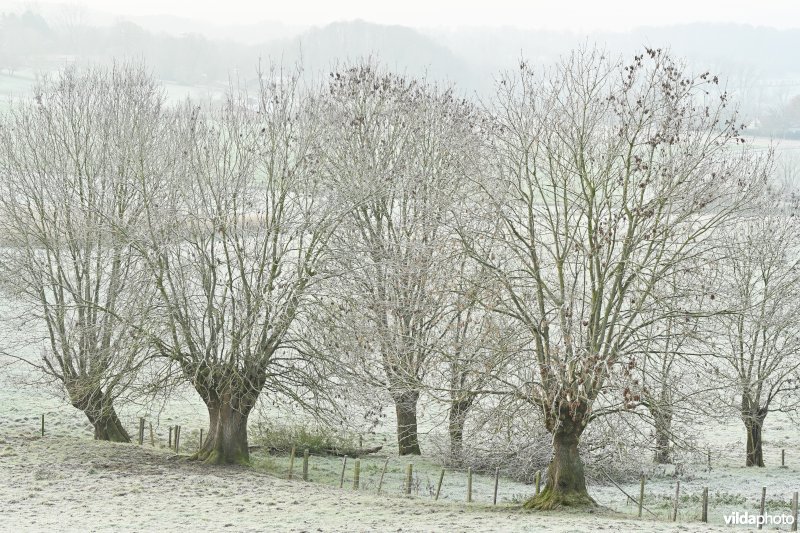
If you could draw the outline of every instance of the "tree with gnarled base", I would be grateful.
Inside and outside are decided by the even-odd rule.
[[[142,290],[143,268],[130,240],[144,221],[144,208],[151,200],[138,186],[138,181],[156,171],[162,135],[163,93],[143,68],[125,65],[85,71],[70,67],[54,78],[46,78],[35,88],[32,100],[14,104],[0,129],[0,232],[4,238],[2,263],[5,279],[26,308],[32,324],[42,323],[46,329],[42,361],[24,360],[60,382],[73,406],[83,411],[93,426],[96,439],[123,442],[131,441],[115,410],[114,400],[128,389],[149,353],[147,340],[139,334],[141,322],[150,302],[148,290]]]
[[[552,434],[553,453],[543,491],[524,505],[532,509],[595,505],[587,490],[578,443],[588,424],[609,407],[615,411],[641,402],[632,380],[638,330],[671,314],[671,305],[659,313],[659,285],[703,256],[713,244],[707,237],[714,229],[729,223],[764,181],[764,167],[742,146],[741,131],[717,78],[705,73],[691,77],[663,51],[648,49],[627,65],[613,60],[597,50],[579,50],[540,76],[523,61],[516,73],[499,79],[496,107],[496,172],[483,182],[483,193],[475,204],[489,207],[463,235],[464,245],[473,258],[494,274],[503,288],[503,305],[496,309],[525,327],[532,357],[519,376],[504,379],[510,393],[540,408],[548,431]]]
[[[206,405],[209,415],[208,437],[194,459],[217,464],[249,462],[247,421],[262,391],[282,392],[299,399],[306,384],[304,371],[312,364],[297,357],[287,345],[287,335],[302,309],[324,251],[331,221],[329,206],[318,188],[319,126],[310,95],[301,88],[298,73],[273,69],[260,73],[261,87],[255,98],[234,90],[219,108],[209,109],[186,105],[178,114],[172,143],[175,163],[159,188],[163,198],[148,211],[148,237],[138,244],[147,262],[157,294],[157,320],[153,325],[153,341],[162,356],[175,363]]]

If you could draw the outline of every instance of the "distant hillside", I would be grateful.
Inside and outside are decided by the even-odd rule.
[[[454,82],[467,89],[474,87],[477,81],[476,72],[470,65],[468,57],[460,57],[446,46],[437,42],[432,38],[408,27],[379,25],[360,21],[334,23],[320,28],[313,28],[294,38],[279,40],[256,47],[264,56],[288,62],[293,62],[301,59],[306,69],[312,71],[327,71],[334,63],[352,61],[371,56],[379,58],[381,62],[393,69],[416,75],[428,73],[432,78]]]
[[[0,69],[12,78],[15,71],[50,70],[69,58],[84,62],[106,62],[115,57],[144,58],[159,78],[185,85],[225,85],[231,75],[251,78],[261,57],[289,63],[302,59],[306,72],[327,72],[334,63],[374,56],[390,68],[417,76],[425,72],[432,78],[456,83],[464,93],[490,94],[497,72],[514,67],[521,56],[535,63],[550,64],[580,44],[596,44],[626,55],[641,52],[642,45],[671,48],[677,56],[685,57],[693,67],[712,70],[720,74],[752,119],[775,112],[800,92],[800,63],[795,56],[800,47],[800,29],[784,30],[743,25],[702,23],[676,26],[640,28],[629,32],[581,34],[562,31],[530,30],[515,28],[463,28],[452,30],[417,29],[375,24],[362,21],[340,22],[304,30],[272,22],[256,22],[247,26],[216,26],[181,17],[139,18],[139,24],[127,19],[93,26],[56,24],[32,10],[13,15],[0,15]]]
[[[447,46],[461,57],[468,57],[483,68],[506,68],[514,64],[522,52],[528,59],[544,62],[551,62],[581,43],[596,43],[617,52],[630,52],[641,49],[642,45],[669,48],[677,55],[686,57],[693,62],[703,62],[712,66],[723,65],[735,68],[758,69],[771,76],[779,76],[791,73],[800,74],[800,63],[796,55],[800,47],[800,28],[788,30],[732,24],[697,23],[693,24],[659,27],[644,27],[623,33],[598,32],[587,35],[563,31],[527,30],[516,28],[466,28],[448,31],[426,30],[426,34],[436,41]]]

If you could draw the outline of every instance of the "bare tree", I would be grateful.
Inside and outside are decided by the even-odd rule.
[[[496,310],[525,325],[534,355],[522,374],[506,380],[513,393],[539,407],[553,439],[553,453],[544,490],[526,503],[526,507],[544,509],[565,505],[591,505],[577,443],[589,423],[606,412],[637,404],[642,399],[625,386],[630,382],[636,331],[673,313],[670,305],[659,314],[658,287],[674,273],[703,255],[712,244],[705,236],[731,220],[764,179],[762,167],[741,144],[740,129],[725,92],[718,92],[718,78],[707,73],[689,77],[664,51],[648,49],[627,65],[613,60],[597,50],[579,50],[539,77],[523,60],[517,73],[500,79],[496,107],[498,126],[496,175],[485,182],[482,199],[491,209],[483,218],[483,232],[465,232],[465,245],[473,258],[495,274],[503,287],[504,305]]]
[[[249,461],[247,418],[263,390],[276,391],[301,399],[306,381],[303,373],[308,363],[287,347],[287,334],[301,311],[323,255],[332,223],[327,197],[320,192],[318,179],[320,126],[311,95],[301,84],[299,72],[274,68],[261,73],[259,93],[252,99],[244,91],[232,90],[226,102],[218,109],[204,109],[188,105],[181,109],[173,143],[176,165],[160,186],[163,198],[147,211],[148,236],[138,244],[148,263],[161,312],[154,341],[161,355],[175,362],[206,404],[210,420],[209,436],[195,457],[210,463],[241,463]]]
[[[468,415],[480,398],[490,390],[493,381],[506,373],[508,360],[519,353],[518,337],[513,330],[508,318],[493,312],[500,292],[491,284],[495,281],[485,270],[463,255],[456,270],[452,271],[448,286],[450,301],[435,368],[441,372],[440,384],[432,380],[428,388],[435,394],[442,390],[446,391],[448,432],[451,460],[459,464],[463,458],[464,434]]]
[[[741,403],[737,408],[746,429],[746,466],[763,466],[762,433],[765,420],[770,411],[790,409],[800,398],[789,394],[800,387],[800,325],[797,320],[800,309],[800,234],[798,223],[798,198],[783,191],[766,193],[762,211],[728,228],[724,235],[726,254],[719,262],[722,273],[718,289],[720,313],[713,318],[717,335],[711,338],[721,374],[730,378],[725,382],[741,395]]]
[[[685,432],[687,425],[714,411],[713,396],[719,388],[711,379],[697,379],[698,375],[710,374],[710,366],[706,364],[710,354],[706,347],[708,318],[715,314],[713,282],[716,265],[706,257],[698,256],[696,261],[685,261],[680,269],[663,279],[652,296],[656,304],[642,311],[640,319],[642,323],[629,342],[628,353],[631,360],[621,374],[625,381],[623,390],[624,408],[642,415],[650,428],[656,464],[672,464],[674,448],[689,449],[694,442]]]
[[[29,304],[31,324],[43,323],[47,330],[41,361],[24,359],[62,384],[72,405],[84,412],[92,424],[96,439],[129,442],[129,436],[114,410],[114,400],[127,389],[147,355],[147,344],[136,328],[149,305],[148,291],[142,289],[142,269],[129,237],[137,232],[151,199],[137,184],[157,171],[163,121],[163,94],[142,66],[123,66],[83,71],[71,68],[38,84],[31,100],[14,104],[0,127],[0,231],[4,238],[2,264],[4,276],[23,305]]]
[[[339,302],[341,311],[329,324],[339,339],[339,349],[348,353],[353,365],[365,379],[388,392],[396,407],[399,454],[421,454],[417,432],[417,405],[426,372],[439,345],[449,306],[448,280],[454,275],[459,246],[447,224],[453,220],[452,211],[458,206],[471,166],[470,152],[480,147],[480,116],[475,107],[448,90],[384,71],[369,61],[331,74],[327,115],[333,126],[328,144],[327,175],[336,196],[354,207],[337,231],[333,246],[339,274],[331,285],[330,298]]]

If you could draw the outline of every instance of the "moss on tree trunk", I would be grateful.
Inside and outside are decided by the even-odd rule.
[[[419,395],[418,391],[408,391],[396,395],[393,397],[396,409],[398,448],[398,452],[400,456],[409,455],[421,455],[421,451],[418,440],[417,417],[417,403]]]
[[[549,510],[564,507],[593,507],[597,504],[589,495],[587,490],[583,463],[578,450],[579,440],[584,428],[584,418],[588,408],[582,404],[577,407],[563,407],[555,420],[551,419],[547,425],[553,436],[553,453],[548,467],[546,484],[540,493],[523,504],[525,509]]]
[[[249,449],[247,431],[247,425],[249,413],[249,409],[245,412],[232,406],[230,401],[225,403],[207,405],[210,424],[208,435],[204,442],[202,448],[191,457],[209,464],[249,464]]]

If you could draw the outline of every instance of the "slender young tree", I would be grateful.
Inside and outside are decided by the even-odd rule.
[[[307,294],[323,256],[332,221],[328,201],[319,189],[320,128],[322,124],[313,108],[314,96],[301,85],[299,73],[274,68],[260,74],[261,85],[255,98],[234,89],[219,108],[208,109],[187,105],[180,111],[172,144],[178,162],[162,187],[162,199],[147,211],[148,236],[138,244],[148,262],[160,312],[153,340],[160,354],[174,362],[205,403],[209,413],[208,437],[195,457],[209,463],[246,463],[249,459],[247,420],[262,391],[281,391],[297,398],[302,397],[307,365],[287,344],[287,335],[306,302]]]
[[[706,363],[709,357],[706,340],[708,332],[704,329],[715,312],[713,284],[714,263],[704,259],[693,264],[687,262],[682,269],[661,283],[658,294],[654,294],[655,305],[652,312],[644,311],[640,320],[644,323],[637,331],[629,349],[633,364],[623,372],[628,379],[627,392],[623,389],[626,410],[634,410],[641,406],[642,413],[652,429],[652,440],[655,464],[672,464],[675,449],[691,447],[691,435],[686,435],[685,428],[700,417],[709,415],[714,409],[713,393],[720,388],[713,380],[695,379],[699,375],[705,375],[711,369]],[[632,401],[633,396],[639,397],[637,401]]]
[[[664,51],[648,49],[625,65],[596,50],[579,50],[540,76],[523,61],[517,73],[500,78],[495,110],[499,132],[496,139],[496,174],[485,183],[480,201],[489,207],[477,229],[464,234],[464,243],[473,258],[497,276],[503,288],[503,306],[497,310],[526,326],[533,357],[510,391],[539,407],[552,438],[553,453],[544,490],[525,504],[529,508],[592,505],[577,444],[588,424],[608,407],[641,400],[635,394],[625,397],[625,387],[630,379],[637,330],[672,313],[670,305],[659,316],[658,287],[674,273],[700,258],[713,243],[705,237],[713,230],[730,222],[764,181],[764,168],[743,145],[727,93],[718,90],[718,79],[710,74],[690,75]]]
[[[69,67],[53,78],[46,78],[35,88],[32,100],[14,103],[0,126],[0,231],[4,239],[2,263],[4,274],[15,295],[28,307],[32,324],[42,323],[46,332],[41,361],[24,359],[61,383],[72,405],[83,411],[93,425],[96,439],[126,442],[130,439],[114,408],[114,400],[128,388],[149,352],[138,327],[149,306],[149,292],[142,288],[142,265],[134,252],[130,238],[145,221],[145,209],[153,199],[137,185],[159,171],[163,125],[163,92],[141,66],[117,65],[107,69],[80,70]]]
[[[715,330],[721,332],[712,339],[721,375],[730,378],[728,382],[740,394],[741,402],[737,407],[746,431],[746,466],[765,466],[763,455],[763,427],[767,416],[771,411],[792,409],[797,406],[798,398],[790,394],[800,388],[800,325],[797,320],[800,309],[800,234],[797,196],[780,191],[767,193],[762,210],[752,217],[728,228],[724,235],[726,254],[719,264],[722,271],[719,296],[720,313],[714,317]]]
[[[327,145],[326,175],[334,196],[354,207],[337,231],[333,247],[339,274],[331,286],[331,298],[340,302],[341,312],[329,325],[338,333],[340,349],[344,349],[365,379],[388,392],[395,405],[399,454],[420,454],[417,423],[417,405],[427,370],[440,342],[448,307],[448,279],[452,274],[459,245],[448,226],[470,172],[471,152],[480,146],[480,115],[472,104],[457,98],[453,91],[385,71],[369,61],[331,73],[326,115],[333,126]]]
[[[493,312],[499,293],[491,284],[494,279],[463,255],[457,270],[453,271],[449,281],[450,301],[439,350],[436,357],[437,367],[441,372],[440,385],[432,379],[429,388],[435,396],[441,389],[446,391],[448,433],[451,460],[458,464],[463,458],[465,428],[470,411],[487,391],[494,380],[506,373],[508,360],[518,353],[517,337],[511,327],[507,318]]]

